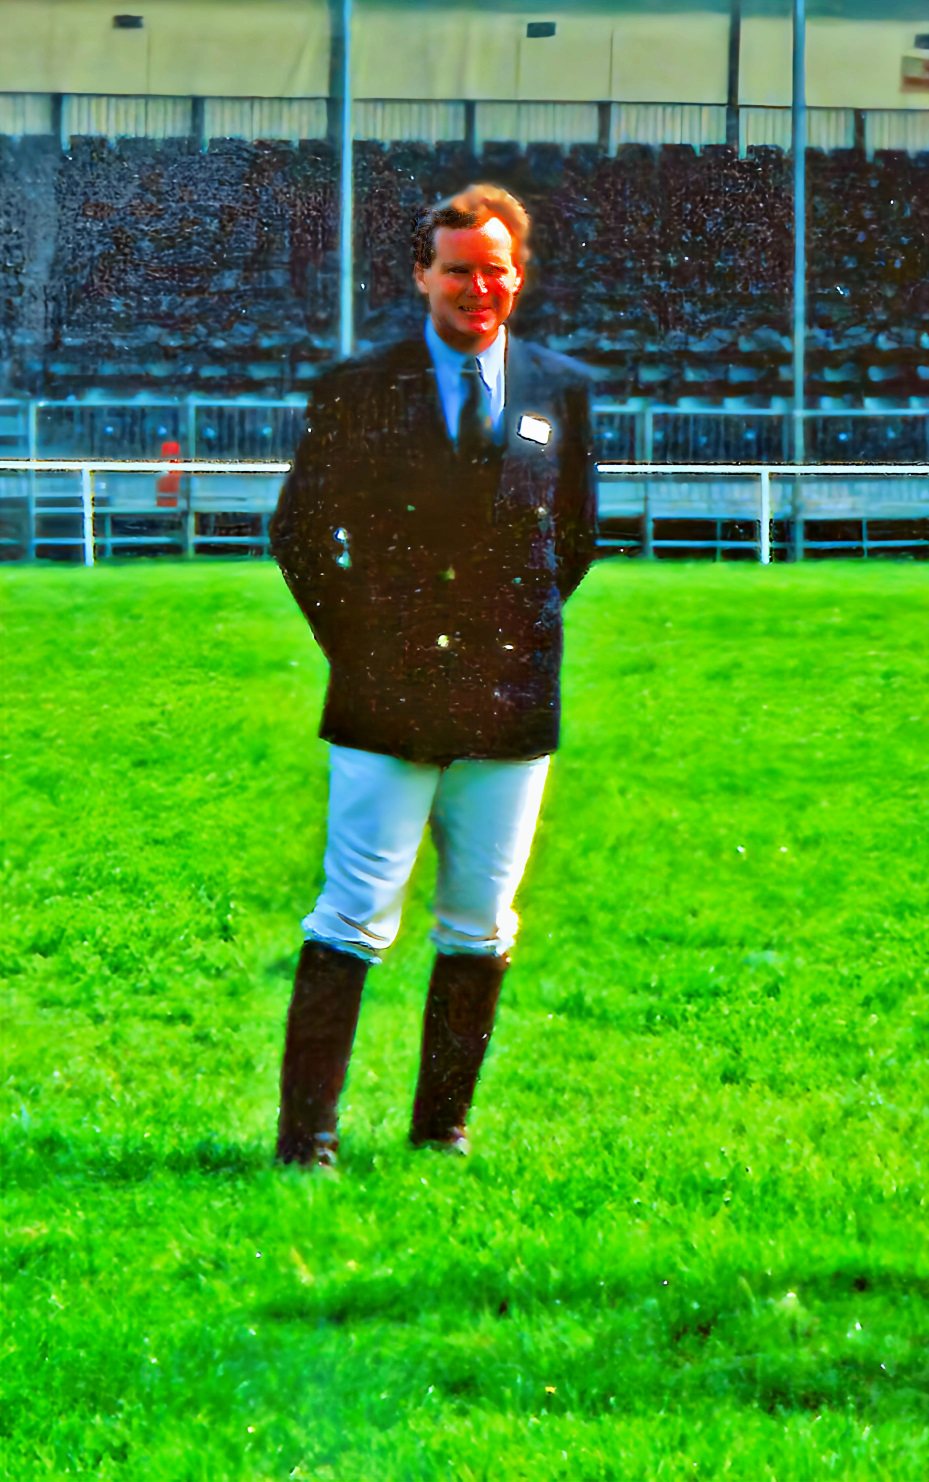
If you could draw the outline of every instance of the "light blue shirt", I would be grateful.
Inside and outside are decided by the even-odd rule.
[[[465,396],[465,388],[462,371],[466,361],[473,358],[452,348],[440,337],[430,317],[426,318],[425,337],[434,364],[443,411],[449,435],[453,440],[457,438],[458,421]],[[476,356],[482,381],[489,400],[489,409],[495,437],[498,442],[502,426],[505,401],[505,326],[501,325],[493,344]]]

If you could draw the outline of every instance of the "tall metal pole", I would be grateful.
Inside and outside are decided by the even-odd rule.
[[[806,307],[806,156],[807,134],[805,71],[805,0],[793,0],[792,137],[794,205],[793,366],[793,462],[801,465],[805,460],[804,416]],[[795,558],[801,559],[803,551],[802,478],[794,480],[792,508]]]
[[[741,24],[741,0],[730,0],[730,10],[726,123],[726,144],[737,151],[739,147],[739,91]]]
[[[352,0],[342,0],[341,174],[340,185],[340,331],[339,342],[340,358],[351,356],[354,346],[353,218],[353,137],[351,64]]]

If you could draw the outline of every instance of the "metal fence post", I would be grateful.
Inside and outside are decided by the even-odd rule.
[[[792,509],[794,526],[793,537],[794,556],[797,561],[802,561],[805,557],[805,494],[802,477],[796,476],[794,482]]]
[[[196,517],[194,506],[197,489],[197,475],[190,472],[187,476],[187,508],[185,526],[185,556],[192,557],[195,551]],[[187,398],[187,458],[192,461],[196,458],[197,434],[197,407],[192,398]]]
[[[93,505],[93,472],[86,466],[81,469],[83,533],[84,565],[89,566],[94,566],[94,528]]]
[[[804,529],[804,501],[803,476],[794,474],[791,511],[793,526],[793,555],[795,560],[800,561],[804,559],[805,542]],[[797,465],[805,463],[804,448],[805,424],[803,414],[794,411],[794,460]]]
[[[31,560],[35,559],[36,531],[36,470],[32,468],[28,472],[27,495],[29,534],[27,558]],[[27,436],[28,456],[31,461],[37,459],[37,422],[38,406],[36,400],[30,400],[27,405]]]
[[[654,559],[653,539],[654,534],[651,507],[651,484],[646,478],[643,511],[643,539],[642,554],[645,559]],[[653,461],[654,427],[654,410],[650,401],[645,407],[643,427],[643,446],[644,460],[649,467]]]
[[[760,475],[761,486],[760,491],[759,550],[760,564],[770,564],[770,470],[762,467]]]

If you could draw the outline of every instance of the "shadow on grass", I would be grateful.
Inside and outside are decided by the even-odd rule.
[[[347,1390],[362,1389],[373,1362],[391,1372],[391,1390],[399,1396],[422,1393],[425,1374],[439,1404],[467,1403],[530,1416],[542,1403],[548,1413],[588,1419],[619,1413],[644,1415],[718,1403],[748,1406],[778,1417],[794,1412],[853,1411],[873,1419],[912,1420],[924,1415],[929,1392],[929,1376],[921,1348],[914,1344],[885,1368],[874,1350],[857,1354],[813,1342],[788,1328],[771,1309],[754,1315],[722,1308],[697,1327],[668,1328],[640,1290],[585,1314],[583,1325],[569,1321],[563,1307],[548,1306],[532,1313],[488,1310],[475,1303],[474,1273],[463,1268],[447,1271],[445,1291],[424,1288],[421,1275],[392,1295],[384,1284],[370,1279],[350,1300],[344,1292],[337,1300],[258,1304],[250,1314],[270,1353],[302,1345],[306,1354],[328,1350]],[[455,1313],[448,1312],[450,1287],[456,1290]],[[726,1302],[728,1292],[708,1293]],[[544,1374],[546,1391],[535,1381]]]
[[[14,1186],[24,1188],[44,1185],[51,1178],[67,1182],[98,1181],[113,1184],[138,1183],[163,1170],[175,1174],[210,1175],[237,1179],[267,1170],[271,1163],[271,1152],[267,1143],[247,1144],[211,1137],[167,1148],[143,1139],[97,1137],[91,1144],[53,1130],[32,1134],[24,1132],[0,1142],[0,1172],[8,1189]]]
[[[197,1403],[218,1422],[242,1387],[257,1388],[260,1405],[301,1413],[308,1383],[316,1401],[332,1411],[335,1395],[357,1396],[367,1425],[390,1425],[420,1404],[427,1387],[438,1407],[485,1405],[525,1419],[539,1412],[590,1419],[616,1413],[645,1415],[719,1403],[747,1405],[774,1416],[852,1409],[870,1419],[912,1419],[926,1413],[929,1379],[923,1342],[900,1333],[901,1296],[912,1302],[929,1298],[929,1280],[914,1273],[880,1269],[878,1251],[863,1252],[861,1263],[804,1272],[804,1307],[784,1299],[785,1274],[725,1268],[660,1277],[654,1261],[609,1268],[588,1249],[578,1249],[576,1263],[555,1272],[545,1241],[522,1242],[518,1264],[509,1245],[451,1244],[447,1219],[403,1236],[420,1244],[417,1252],[384,1251],[392,1266],[363,1271],[326,1258],[312,1276],[305,1267],[313,1250],[327,1251],[329,1223],[346,1235],[331,1200],[324,1198],[306,1210],[306,1246],[291,1266],[284,1255],[261,1274],[261,1289],[242,1289],[233,1312],[179,1331],[169,1365],[175,1381],[206,1372],[216,1377]],[[98,1146],[51,1131],[7,1139],[6,1182],[81,1180],[127,1185],[161,1174],[236,1180],[268,1174],[270,1148],[207,1137],[168,1149],[118,1138]],[[347,1400],[331,1436],[357,1421]],[[851,1301],[862,1320],[862,1338],[847,1331]],[[386,1410],[375,1397],[384,1385],[396,1402]],[[287,1169],[281,1180],[296,1185],[300,1175]],[[367,1163],[361,1149],[346,1171]]]
[[[421,1264],[412,1267],[406,1280],[390,1269],[300,1288],[287,1286],[259,1306],[255,1315],[277,1322],[345,1325],[377,1319],[403,1324],[446,1309],[453,1291],[455,1312],[483,1313],[488,1319],[506,1320],[517,1314],[556,1314],[559,1306],[605,1316],[638,1308],[647,1311],[667,1342],[678,1348],[682,1363],[742,1311],[741,1292],[747,1285],[759,1294],[747,1322],[797,1346],[816,1328],[816,1322],[798,1322],[781,1296],[783,1277],[758,1270],[745,1273],[727,1272],[707,1283],[669,1293],[662,1282],[638,1270],[596,1278],[589,1264],[546,1281],[532,1262],[516,1276],[498,1258],[446,1253],[439,1259],[424,1254]],[[865,1277],[859,1266],[807,1273],[803,1283],[807,1301],[817,1308],[843,1307],[865,1290],[870,1309],[887,1301],[893,1307],[901,1296],[924,1302],[929,1300],[929,1278],[871,1269]],[[918,1354],[925,1387],[929,1390],[929,1370],[919,1344]]]

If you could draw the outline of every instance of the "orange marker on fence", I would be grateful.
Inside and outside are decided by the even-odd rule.
[[[177,507],[180,488],[181,472],[169,472],[159,477],[156,483],[156,507]],[[166,441],[161,444],[161,457],[180,462],[180,447],[177,441]]]

